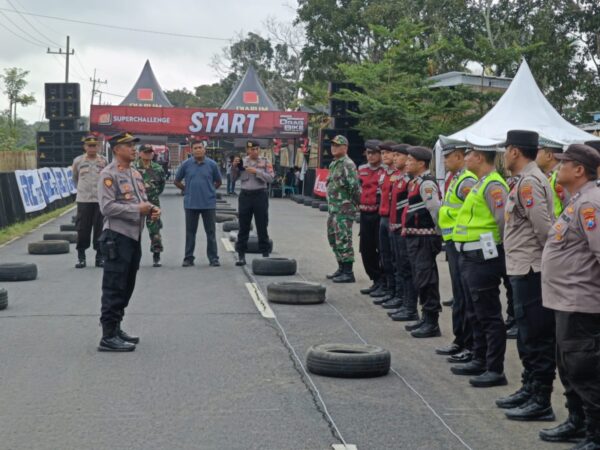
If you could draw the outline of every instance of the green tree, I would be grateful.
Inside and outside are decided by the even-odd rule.
[[[13,67],[4,70],[4,75],[0,75],[0,77],[4,84],[4,89],[3,93],[7,96],[9,101],[8,118],[8,124],[14,135],[16,129],[17,113],[17,105],[26,106],[35,103],[35,98],[33,94],[27,95],[22,92],[26,88],[27,84],[26,78],[29,72],[19,68]]]

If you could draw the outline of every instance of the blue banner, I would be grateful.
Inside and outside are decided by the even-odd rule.
[[[16,170],[15,174],[22,202],[26,213],[38,211],[45,209],[47,205],[42,187],[41,181],[37,170]]]

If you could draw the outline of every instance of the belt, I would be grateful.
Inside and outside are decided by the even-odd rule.
[[[458,242],[454,242],[455,248],[460,252],[472,251],[483,250],[483,246],[482,246],[481,242],[477,241],[473,242],[463,242],[465,243]]]
[[[267,189],[257,189],[253,190],[247,189],[243,189],[242,188],[241,193],[248,194],[263,193],[267,192]]]

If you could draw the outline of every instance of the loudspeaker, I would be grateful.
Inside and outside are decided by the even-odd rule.
[[[49,119],[49,127],[50,131],[74,131],[79,129],[79,119]]]
[[[46,102],[51,101],[63,100],[68,101],[80,101],[80,85],[77,83],[45,83],[45,98]]]
[[[80,117],[80,85],[77,83],[45,83],[46,119],[75,119]]]
[[[48,132],[44,131],[45,132],[37,132],[36,136],[36,140],[37,148],[40,149],[59,147],[63,146],[63,135],[61,132],[49,131]]]
[[[83,153],[83,138],[87,135],[88,131],[50,131],[48,132],[38,132],[36,136],[38,167],[63,167],[70,166],[75,158]]]
[[[319,153],[319,168],[327,168],[333,160],[333,156],[331,154],[331,139],[338,135],[343,135],[349,140],[348,155],[358,166],[364,159],[363,155],[364,151],[364,141],[358,130],[334,128],[336,129],[325,129],[321,130]]]
[[[352,91],[356,91],[358,90],[357,86],[353,83],[339,82],[330,82],[329,85],[329,95],[332,96],[338,93],[343,89],[344,89]]]
[[[343,129],[349,129],[354,127],[358,125],[359,121],[359,119],[355,117],[335,117],[333,120],[333,126],[334,128]]]
[[[79,147],[81,150],[83,147],[83,140],[88,133],[87,131],[69,131],[65,132],[64,131],[63,144],[66,147]]]

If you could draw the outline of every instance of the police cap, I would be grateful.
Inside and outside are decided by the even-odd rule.
[[[433,156],[433,151],[427,147],[417,146],[409,146],[407,150],[408,154],[417,160],[420,161],[430,162]]]
[[[132,143],[136,143],[140,141],[140,138],[135,137],[131,134],[127,132],[123,132],[110,138],[109,141],[110,145],[113,147],[120,144]]]
[[[574,161],[582,165],[586,168],[594,172],[596,172],[600,164],[600,155],[596,149],[584,144],[571,144],[564,153],[555,155],[555,158],[561,161]]]

